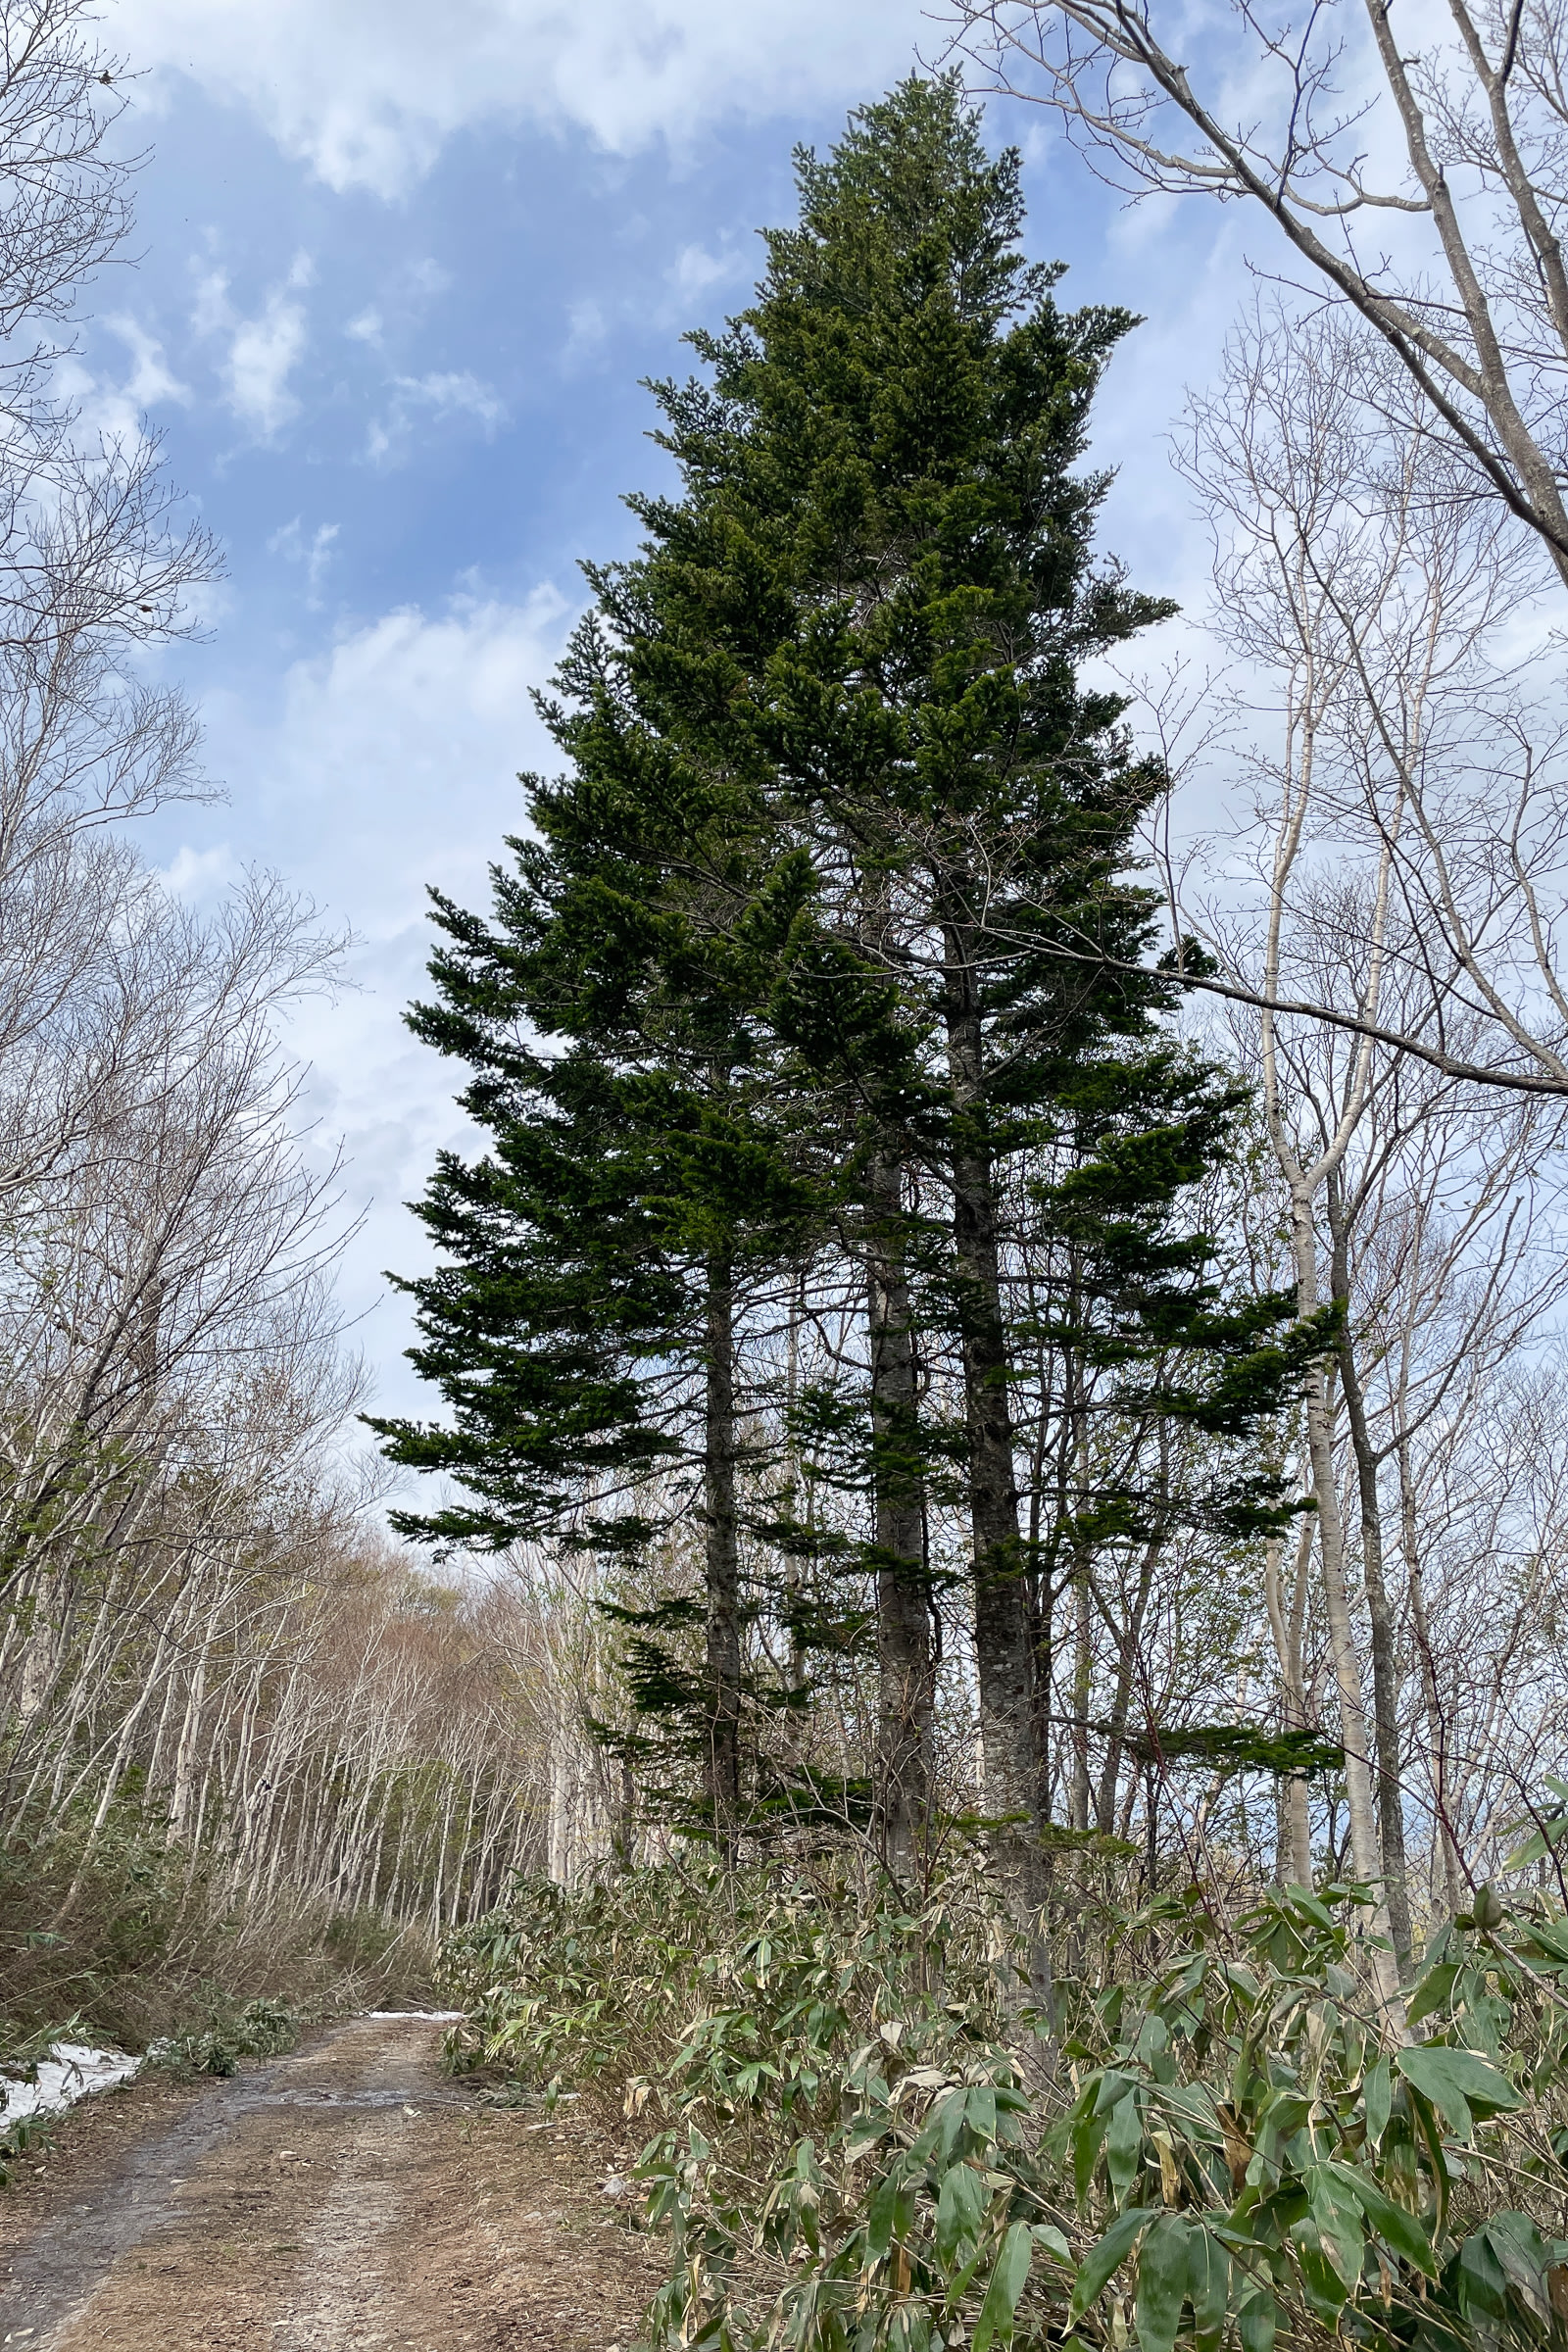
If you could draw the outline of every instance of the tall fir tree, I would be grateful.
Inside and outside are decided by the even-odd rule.
[[[732,1858],[742,1812],[743,1613],[737,1396],[738,1325],[749,1285],[802,1253],[818,1208],[810,1171],[794,1152],[758,1006],[798,912],[804,873],[798,857],[761,871],[740,796],[684,758],[674,737],[652,735],[623,692],[621,658],[593,614],[574,635],[548,716],[577,774],[558,785],[532,780],[533,838],[512,841],[515,870],[495,872],[494,924],[435,897],[447,944],[430,964],[439,997],[409,1016],[416,1033],[474,1071],[461,1102],[495,1146],[473,1164],[444,1153],[418,1213],[448,1262],[411,1283],[423,1341],[411,1359],[448,1399],[451,1425],[372,1421],[393,1460],[457,1476],[476,1500],[394,1517],[407,1534],[496,1547],[531,1536],[635,1556],[695,1502],[704,1533],[706,1679],[694,1692],[662,1681],[701,1752],[711,1832]],[[660,1679],[655,1613],[643,1630],[643,1684]]]
[[[1054,299],[1057,270],[1024,259],[1018,156],[989,157],[955,81],[913,79],[857,117],[829,158],[799,157],[800,223],[767,235],[769,267],[754,305],[719,338],[694,337],[711,381],[660,388],[684,496],[638,504],[651,538],[637,585],[666,621],[703,643],[699,697],[724,681],[707,719],[713,754],[766,772],[773,823],[812,860],[814,926],[800,926],[774,1016],[808,1068],[853,1101],[868,1270],[885,1746],[897,1816],[917,1812],[930,1664],[916,1609],[917,1447],[911,1447],[911,1250],[961,1362],[985,1800],[1025,1887],[1038,1891],[1042,1781],[1030,1560],[1020,1525],[1004,1198],[1012,1171],[1082,1124],[1079,1106],[1113,1067],[1124,1127],[1171,1122],[1170,982],[1147,967],[1152,903],[1130,878],[1138,821],[1165,788],[1158,768],[1130,757],[1116,698],[1082,685],[1083,665],[1165,612],[1093,559],[1093,526],[1107,481],[1082,469],[1093,394],[1130,317],[1099,306],[1065,315]],[[1223,1080],[1197,1076],[1170,1144],[1189,1185],[1211,1163],[1236,1102]],[[946,1248],[933,1258],[929,1216],[906,1211],[910,1177],[947,1200]],[[1223,1335],[1211,1313],[1205,1345],[1250,1348],[1259,1333],[1246,1318]],[[1169,1216],[1170,1187],[1150,1194],[1149,1221]]]
[[[920,1413],[917,1349],[950,1350],[959,1383],[986,1807],[1000,1855],[1026,1902],[1041,1894],[1047,1713],[1039,1694],[1040,1591],[1061,1549],[1131,1540],[1154,1507],[1145,1495],[1061,1495],[1045,1538],[1019,1519],[1019,1354],[1042,1341],[1114,1375],[1115,1409],[1178,1419],[1244,1452],[1296,1370],[1268,1339],[1283,1302],[1227,1301],[1185,1205],[1224,1157],[1242,1098],[1169,1040],[1174,982],[1149,965],[1152,906],[1135,877],[1137,828],[1165,780],[1129,751],[1117,698],[1083,684],[1084,664],[1164,613],[1092,553],[1105,476],[1083,471],[1091,402],[1128,315],[1056,306],[1056,270],[1024,259],[1018,157],[990,158],[955,80],[914,78],[857,116],[830,157],[799,156],[800,222],[771,233],[757,301],[720,337],[693,336],[707,379],[655,386],[680,495],[631,500],[647,535],[637,560],[587,572],[595,597],[546,712],[570,773],[529,788],[534,830],[498,885],[494,927],[441,905],[452,946],[433,966],[442,998],[416,1025],[477,1071],[466,1101],[499,1147],[475,1169],[444,1161],[422,1213],[454,1262],[416,1288],[427,1340],[420,1360],[456,1409],[455,1431],[388,1429],[398,1458],[450,1469],[489,1501],[474,1528],[542,1523],[596,1480],[636,1482],[662,1458],[701,1462],[708,1569],[710,1796],[727,1836],[740,1815],[735,1292],[837,1246],[856,1266],[866,1320],[868,1536],[857,1562],[877,1587],[879,1824],[891,1864],[909,1869],[929,1800],[933,1668],[924,1529],[937,1451]],[[1216,1531],[1262,1521],[1276,1504],[1267,1473],[1225,1474],[1204,1506]],[[1066,1260],[1071,1280],[1024,1310],[1021,1266]],[[635,1544],[647,1525],[630,1506],[600,1537]]]

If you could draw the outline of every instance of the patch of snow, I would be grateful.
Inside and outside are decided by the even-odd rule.
[[[112,2086],[136,2075],[144,2061],[121,2052],[73,2043],[60,2043],[38,2064],[34,2082],[0,2080],[0,2128],[31,2115],[63,2110],[89,2093]]]
[[[428,2022],[461,2022],[466,2013],[461,2011],[407,2010],[403,2011],[380,2011],[366,2013],[369,2020],[376,2022],[389,2022],[411,2020],[420,2020]]]

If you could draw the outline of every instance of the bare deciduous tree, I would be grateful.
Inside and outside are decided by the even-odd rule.
[[[1568,363],[1568,286],[1555,227],[1568,166],[1563,71],[1568,20],[1558,2],[1476,10],[1461,0],[1406,28],[1386,6],[1322,5],[1299,23],[1243,6],[1167,18],[1148,0],[957,0],[956,42],[999,90],[1051,105],[1103,174],[1134,193],[1206,193],[1265,209],[1309,271],[1270,341],[1270,361],[1313,379],[1361,483],[1344,482],[1302,536],[1315,595],[1364,608],[1359,579],[1341,570],[1346,514],[1361,492],[1401,480],[1407,513],[1422,514],[1420,563],[1446,562],[1449,589],[1490,580],[1492,622],[1530,586],[1568,582],[1568,514],[1560,489]],[[1402,1030],[1368,1008],[1290,1000],[1294,1007],[1414,1054],[1448,1074],[1523,1092],[1568,1092],[1568,1032],[1555,935],[1563,903],[1559,724],[1545,729],[1497,699],[1490,761],[1479,766],[1467,799],[1411,769],[1399,791],[1398,876],[1438,968],[1421,1019]],[[1446,1004],[1483,1004],[1489,1020],[1467,1054],[1444,1032]],[[1194,985],[1240,1001],[1263,1002],[1269,982],[1194,973]],[[1378,756],[1396,769],[1407,748],[1391,735]],[[1234,366],[1219,401],[1239,391]]]

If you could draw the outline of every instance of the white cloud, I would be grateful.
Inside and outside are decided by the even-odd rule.
[[[393,378],[391,404],[385,419],[371,421],[366,452],[373,463],[394,462],[403,455],[420,414],[434,424],[453,416],[469,416],[490,431],[506,416],[505,405],[490,386],[466,371],[437,371],[419,377],[400,376]]]
[[[162,344],[129,316],[120,313],[105,319],[106,327],[125,345],[131,360],[131,374],[122,388],[126,398],[144,411],[166,402],[189,404],[191,391],[173,375],[166,361]]]
[[[321,907],[324,920],[356,934],[349,969],[357,986],[334,1005],[303,1006],[289,1041],[313,1065],[309,1103],[320,1152],[347,1142],[349,1195],[369,1212],[345,1263],[342,1290],[349,1311],[368,1316],[358,1337],[373,1360],[386,1368],[382,1393],[406,1408],[425,1409],[398,1353],[410,1342],[406,1304],[385,1293],[381,1268],[413,1270],[427,1260],[422,1238],[401,1203],[421,1191],[439,1146],[466,1142],[467,1129],[452,1099],[462,1076],[407,1033],[403,1009],[425,986],[423,967],[432,944],[424,891],[431,882],[476,907],[489,903],[488,864],[504,857],[503,836],[521,827],[518,768],[554,764],[529,691],[549,678],[569,614],[564,598],[546,586],[518,605],[465,596],[435,614],[410,608],[389,612],[287,671],[277,716],[220,695],[208,704],[213,760],[233,789],[225,831],[239,818],[248,828],[242,855],[284,869]],[[182,851],[172,871],[195,878],[197,854]]]
[[[414,406],[426,408],[439,415],[455,413],[470,414],[488,424],[499,421],[505,415],[504,406],[492,389],[467,371],[435,372],[417,378],[402,376],[395,380],[399,396]]]
[[[321,524],[307,539],[300,517],[296,516],[270,536],[266,543],[268,552],[279,555],[288,563],[304,564],[307,609],[318,609],[319,591],[340,527],[337,523]]]
[[[519,122],[577,125],[612,152],[629,152],[660,136],[679,141],[724,112],[760,116],[872,92],[907,66],[934,31],[924,0],[603,0],[568,8],[554,0],[449,0],[434,20],[424,0],[121,0],[116,32],[137,65],[188,73],[214,96],[248,106],[288,153],[305,161],[328,185],[398,196],[428,170],[452,135],[471,126]]]
[[[155,870],[165,889],[177,899],[198,905],[210,901],[229,888],[237,878],[238,868],[229,845],[223,843],[201,850],[182,844],[168,866]]]
[[[628,322],[643,328],[659,323],[682,332],[691,322],[694,310],[712,309],[707,300],[716,287],[727,284],[749,290],[758,269],[755,250],[726,239],[715,253],[699,243],[687,243],[659,277],[640,282],[631,292],[609,306],[592,297],[576,297],[566,307],[566,330],[560,349],[559,366],[567,375],[602,364],[613,330]]]
[[[261,440],[270,440],[298,413],[299,403],[288,387],[288,379],[304,354],[309,338],[304,307],[292,297],[314,281],[315,270],[308,256],[299,255],[282,283],[270,291],[259,317],[239,318],[229,300],[229,280],[222,270],[212,270],[199,281],[191,322],[200,337],[224,339],[228,346],[220,368],[230,409]]]
[[[591,297],[582,297],[570,303],[567,316],[567,334],[562,349],[561,365],[567,369],[588,359],[605,345],[610,329],[603,306]]]
[[[698,301],[714,286],[756,275],[756,251],[729,247],[717,254],[710,253],[703,245],[694,243],[683,247],[664,275],[671,292],[680,305]]]
[[[56,368],[58,391],[75,407],[85,437],[130,445],[141,437],[146,412],[164,403],[187,404],[191,391],[174,376],[166,360],[161,342],[127,315],[116,315],[102,321],[107,330],[126,347],[131,361],[129,376],[119,382],[109,370],[92,368],[73,353]]]

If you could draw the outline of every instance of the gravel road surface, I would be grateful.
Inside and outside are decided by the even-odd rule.
[[[104,2094],[63,2128],[59,2154],[0,2197],[0,2344],[31,2352],[341,2352],[360,2347],[415,2347],[423,2352],[606,2352],[630,2345],[640,2310],[659,2279],[654,2248],[625,2227],[624,2207],[603,2192],[625,2153],[595,2143],[569,2107],[543,2121],[535,2111],[491,2108],[438,2067],[439,2025],[421,2019],[358,2019],[322,2032],[294,2053],[190,2094],[140,2086]]]

